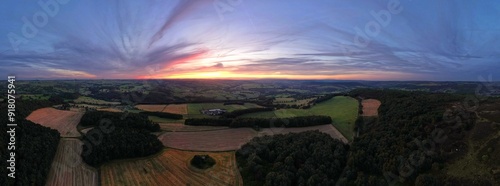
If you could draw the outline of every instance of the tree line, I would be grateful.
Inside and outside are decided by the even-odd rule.
[[[2,142],[0,145],[0,156],[2,160],[0,172],[0,182],[3,185],[45,185],[46,180],[60,139],[60,135],[58,131],[53,129],[48,128],[24,119],[26,117],[33,111],[37,109],[51,106],[54,104],[49,101],[42,101],[38,100],[32,101],[23,101],[18,99],[16,102],[16,119],[15,123],[17,124],[16,131],[16,140],[15,144],[16,162],[15,179],[11,179],[7,177],[7,161],[5,161],[11,157],[7,152],[7,146],[10,136],[6,132],[8,129],[5,124],[0,125],[0,138]],[[7,103],[0,103],[0,113],[7,113]],[[0,114],[0,121],[7,121],[7,114]]]
[[[114,126],[119,127],[142,129],[148,130],[154,132],[160,131],[160,127],[158,123],[155,123],[148,119],[148,116],[143,114],[133,113],[105,112],[107,111],[87,111],[82,117],[80,121],[80,125],[87,127],[95,126],[99,125],[102,121],[108,121],[114,124]]]
[[[183,119],[183,115],[179,114],[170,113],[166,112],[157,112],[147,111],[143,111],[139,113],[142,114],[143,114],[151,116],[155,116],[163,118],[172,119],[178,120]]]

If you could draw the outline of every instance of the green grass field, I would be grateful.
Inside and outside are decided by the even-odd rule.
[[[118,105],[121,103],[119,102],[110,102],[102,100],[95,99],[91,97],[81,96],[73,101],[76,103],[84,103],[88,104],[105,105]]]
[[[266,112],[262,112],[247,114],[240,117],[251,118],[249,117],[260,118],[265,118],[274,117],[283,118],[299,116],[320,115],[326,115],[331,117],[333,121],[333,125],[348,139],[352,141],[354,133],[353,130],[356,119],[358,115],[358,103],[356,99],[350,97],[338,96],[326,101],[318,104],[309,109],[281,109],[273,111]]]
[[[26,95],[22,95],[21,99],[24,100],[47,100],[51,97],[50,96],[41,94],[24,94]]]

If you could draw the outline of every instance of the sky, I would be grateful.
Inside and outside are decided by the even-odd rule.
[[[0,76],[14,75],[22,79],[183,79],[191,78],[252,79],[327,79],[350,80],[411,80],[446,81],[477,81],[482,77],[492,76],[496,82],[500,72],[500,1],[493,0],[475,1],[464,0],[448,1],[422,0],[376,0],[372,1],[350,0],[194,0],[145,0],[141,1],[109,0],[104,1],[92,0],[3,0],[0,6]]]

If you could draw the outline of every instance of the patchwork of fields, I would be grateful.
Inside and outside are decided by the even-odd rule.
[[[98,171],[91,167],[85,164],[82,160],[80,155],[82,151],[82,142],[77,139],[66,138],[62,138],[60,142],[55,156],[51,166],[47,180],[46,185],[57,186],[64,186],[71,185],[80,186],[78,185],[87,186],[98,186]]]
[[[333,125],[348,139],[352,141],[354,132],[353,131],[354,125],[358,115],[358,101],[354,98],[343,96],[337,96],[329,100],[317,104],[309,109],[281,109],[273,111],[253,113],[247,114],[239,117],[253,118],[267,118],[272,117],[283,118],[299,116],[322,115],[326,115],[331,117],[333,121]]]
[[[62,137],[79,137],[80,133],[76,130],[80,120],[84,113],[85,112],[80,112],[60,110],[52,108],[44,108],[33,111],[26,119],[50,128],[58,130]]]
[[[234,152],[194,152],[171,149],[166,149],[160,154],[154,157],[135,160],[118,161],[106,164],[101,167],[101,183],[103,186],[112,185],[199,185],[244,185],[236,164],[235,156]],[[216,163],[213,167],[203,171],[190,167],[190,161],[193,156],[200,154],[206,154],[215,159]]]

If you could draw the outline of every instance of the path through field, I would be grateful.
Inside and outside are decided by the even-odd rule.
[[[80,133],[77,130],[77,125],[79,124],[80,120],[84,113],[85,112],[80,112],[60,110],[52,108],[44,108],[33,111],[26,119],[44,126],[54,129],[58,130],[62,137],[79,137]]]

